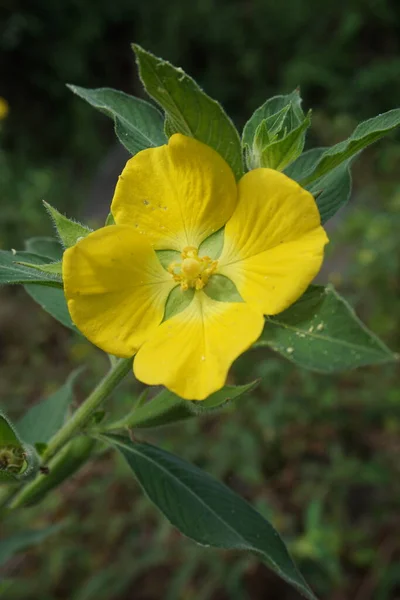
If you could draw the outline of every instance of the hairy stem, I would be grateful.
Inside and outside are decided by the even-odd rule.
[[[94,412],[110,394],[130,370],[132,363],[132,358],[127,359],[119,359],[111,368],[105,376],[65,424],[50,440],[42,457],[42,465],[47,464],[75,435],[87,425]],[[40,480],[38,477],[25,486],[19,489],[14,486],[10,486],[0,491],[0,507],[6,506],[10,500],[14,499],[10,507],[15,508],[23,504],[18,500],[30,496],[29,492],[33,493]]]
[[[98,408],[130,370],[132,363],[132,358],[127,359],[120,359],[110,370],[62,428],[57,432],[49,442],[47,447],[42,457],[43,464],[46,464],[64,445],[68,441],[80,430],[88,423],[94,411]]]

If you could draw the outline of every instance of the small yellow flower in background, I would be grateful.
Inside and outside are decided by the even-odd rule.
[[[284,310],[299,298],[320,269],[327,237],[321,225],[318,209],[312,195],[282,173],[269,169],[256,169],[245,174],[237,184],[230,168],[217,152],[200,142],[180,134],[174,134],[166,145],[142,151],[129,160],[118,181],[111,208],[116,225],[105,227],[92,233],[64,252],[63,277],[68,307],[73,321],[88,339],[108,353],[123,357],[135,355],[134,372],[139,380],[150,385],[164,385],[184,399],[203,400],[224,385],[232,362],[256,341],[264,327],[264,315],[274,315]],[[203,247],[214,248],[204,241],[224,227],[223,250],[206,253]],[[223,298],[224,282],[236,287],[236,297]],[[212,298],[213,282],[222,283],[220,296]]]
[[[8,115],[9,111],[9,105],[7,101],[2,97],[0,95],[0,120],[1,120],[5,119]]]

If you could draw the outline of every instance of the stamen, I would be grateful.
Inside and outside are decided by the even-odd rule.
[[[206,285],[209,279],[216,269],[219,262],[214,260],[207,256],[199,257],[197,248],[189,246],[183,249],[181,254],[182,262],[174,262],[169,265],[168,271],[176,282],[179,282],[183,291],[193,288],[200,290]]]

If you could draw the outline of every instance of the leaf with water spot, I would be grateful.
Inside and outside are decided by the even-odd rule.
[[[295,303],[281,314],[268,318],[261,336],[255,345],[257,347],[268,346],[299,366],[316,371],[328,373],[339,372],[363,366],[395,361],[396,357],[358,318],[348,303],[334,290],[332,285],[325,286],[310,286],[304,295]]]

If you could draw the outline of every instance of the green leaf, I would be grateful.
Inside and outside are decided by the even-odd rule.
[[[21,443],[10,420],[2,413],[0,411],[0,447],[9,445],[21,447]]]
[[[33,406],[19,421],[16,426],[18,433],[22,440],[31,444],[42,443],[47,443],[51,438],[61,427],[64,423],[66,419],[69,407],[74,398],[73,386],[77,378],[82,371],[82,367],[71,373],[64,385],[46,399]]]
[[[304,175],[300,183],[305,186],[315,181],[336,167],[354,156],[366,147],[386,135],[400,125],[400,109],[395,109],[368,120],[358,125],[351,136],[345,140],[325,151],[323,155],[319,157]]]
[[[322,225],[326,222],[343,206],[347,203],[351,195],[352,182],[350,170],[352,159],[349,159],[328,173],[307,186],[306,189],[316,197],[316,201],[321,217]],[[316,148],[304,153],[284,171],[286,175],[299,182],[310,165],[325,152],[325,148]]]
[[[104,430],[109,431],[126,428],[148,428],[157,427],[168,424],[214,410],[222,407],[230,401],[238,399],[245,394],[253,390],[258,385],[259,379],[248,384],[240,386],[225,386],[220,390],[212,394],[205,401],[188,401],[181,398],[169,390],[165,389],[152,399],[142,406],[135,408],[127,415],[118,421],[107,425]]]
[[[278,123],[280,130],[283,125],[282,118],[282,111],[292,107],[290,120],[287,124],[287,133],[299,126],[304,121],[305,116],[301,108],[301,98],[298,90],[294,90],[291,94],[275,96],[269,99],[253,113],[252,117],[248,120],[244,128],[242,138],[243,146],[252,147],[257,128],[259,127],[264,120],[267,120],[268,129],[271,129],[273,133],[276,133]],[[286,119],[287,112],[283,116]]]
[[[52,263],[42,264],[36,264],[20,261],[16,261],[16,264],[20,265],[39,270],[40,272],[52,274],[58,277],[56,278],[62,283],[62,261]]]
[[[280,314],[267,319],[263,333],[255,345],[257,347],[268,346],[301,367],[324,373],[332,373],[395,360],[393,353],[371,332],[364,326],[344,299],[330,286],[326,287],[312,285],[297,302]]]
[[[324,224],[332,217],[333,217],[340,208],[347,204],[351,196],[352,182],[350,168],[351,158],[337,167],[308,186],[307,189],[316,197],[316,201],[321,217],[321,223]]]
[[[212,410],[221,408],[230,402],[238,399],[253,390],[259,385],[260,380],[258,379],[246,384],[237,386],[231,385],[227,385],[210,395],[209,397],[202,401],[191,401],[191,409],[194,413],[199,414],[206,413]]]
[[[256,168],[261,167],[274,169],[280,171],[284,169],[300,155],[304,147],[306,130],[308,129],[311,123],[311,113],[309,113],[300,125],[293,129],[286,135],[280,137],[278,133],[278,139],[269,143],[265,146],[257,150],[257,139],[253,145],[253,151],[248,153],[250,163],[249,168]]]
[[[166,113],[167,118],[165,129],[169,137],[174,133],[180,133],[194,138],[215,149],[226,161],[232,169],[238,180],[243,174],[242,154],[239,136],[233,124],[219,103],[207,96],[192,78],[185,74],[183,70],[178,68],[146,51],[137,45],[133,45],[141,79],[148,94],[159,103]]]
[[[49,237],[34,237],[25,241],[25,248],[27,252],[35,254],[41,256],[45,257],[53,261],[58,261],[62,259],[63,249],[59,242],[53,238]]]
[[[122,453],[149,498],[179,531],[200,544],[217,548],[242,550],[257,553],[273,571],[289,583],[310,600],[316,600],[314,595],[296,568],[281,538],[271,525],[252,506],[226,486],[195,466],[167,452],[148,444],[134,443],[122,437],[116,436],[105,436],[107,440]]]
[[[273,137],[285,128],[285,124],[287,125],[292,122],[292,119],[295,119],[296,114],[294,111],[294,118],[292,115],[288,116],[289,109],[292,109],[292,102],[283,107],[280,111],[270,116],[265,119],[258,125],[254,138],[254,143],[260,136],[259,130],[264,132],[261,135],[266,143],[270,142]],[[257,141],[262,145],[262,138]]]
[[[59,278],[55,274],[41,272],[31,268],[17,263],[20,259],[25,259],[35,264],[47,264],[46,258],[25,252],[5,251],[0,249],[0,284],[24,284],[33,283],[48,286],[53,286],[58,288],[62,288]]]
[[[81,333],[75,326],[72,321],[68,309],[63,290],[52,287],[34,284],[25,285],[26,292],[47,312],[58,321],[68,328],[78,333]]]
[[[163,116],[156,108],[147,102],[119,91],[108,88],[92,89],[86,89],[78,86],[68,85],[69,89],[93,106],[114,120],[116,135],[125,148],[133,155],[144,149],[165,144],[167,140],[163,128]]]
[[[290,165],[284,171],[287,176],[293,179],[298,182],[304,179],[305,175],[313,166],[320,158],[326,150],[326,148],[322,147],[320,148],[314,148],[305,152],[300,156]]]
[[[80,238],[85,237],[91,233],[91,229],[64,216],[47,202],[43,201],[43,203],[53,222],[61,242],[65,248],[75,245]]]
[[[63,525],[58,525],[52,526],[44,529],[27,531],[16,534],[0,541],[0,565],[3,565],[17,553],[40,543],[48,537],[60,530]]]

